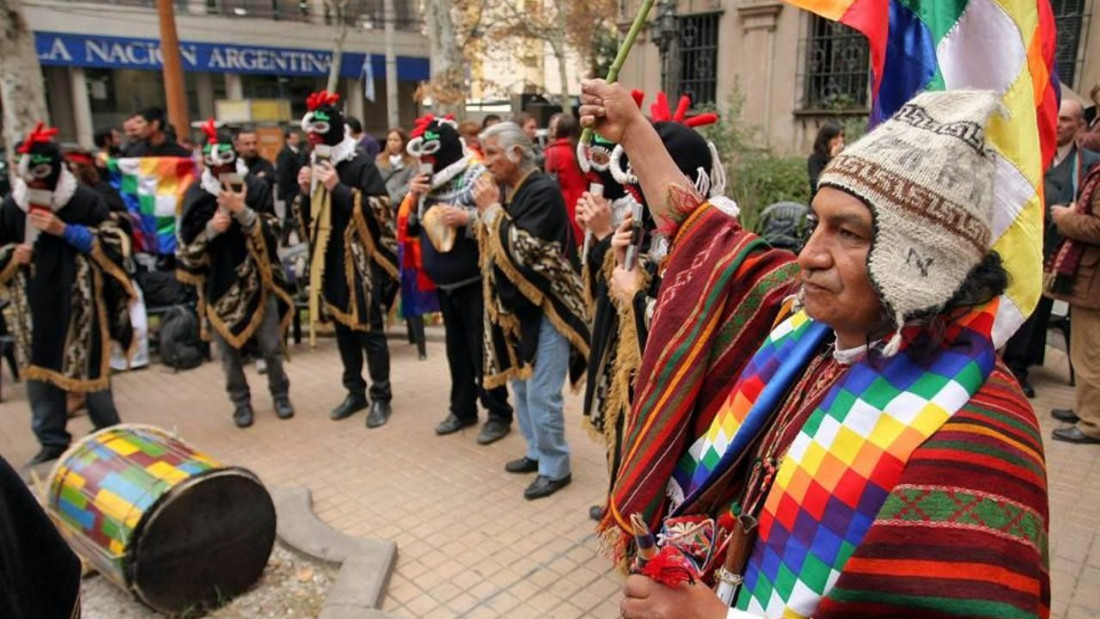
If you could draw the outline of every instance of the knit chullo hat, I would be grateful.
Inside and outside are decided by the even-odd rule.
[[[867,262],[869,277],[898,331],[882,351],[888,356],[897,353],[901,343],[900,329],[908,319],[940,311],[991,249],[995,157],[985,146],[984,127],[992,114],[1003,109],[996,94],[986,91],[927,92],[912,99],[892,117],[832,160],[819,178],[819,187],[833,187],[862,199],[871,209],[874,231]]]

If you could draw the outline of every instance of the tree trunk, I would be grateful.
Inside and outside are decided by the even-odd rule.
[[[326,3],[334,13],[336,21],[333,52],[330,67],[326,90],[334,93],[338,92],[338,84],[343,50],[348,31],[347,16],[347,0],[326,0]]]
[[[563,115],[573,116],[569,90],[566,60],[566,48],[565,44],[567,29],[567,17],[565,12],[570,4],[562,2],[555,4],[555,15],[558,40],[550,44],[557,60],[561,91],[560,96],[560,103]]]
[[[428,31],[431,53],[431,72],[432,92],[438,114],[443,115],[452,113],[461,116],[465,110],[465,90],[463,57],[458,48],[452,12],[452,4],[450,0],[426,0]]]
[[[398,81],[394,37],[396,14],[394,8],[394,0],[384,0],[383,4],[384,12],[385,56],[385,73],[387,116],[387,127],[392,128],[400,126],[398,103]]]
[[[9,160],[9,169],[13,174],[16,167],[11,165],[15,145],[38,121],[48,121],[48,112],[45,100],[43,77],[36,53],[33,36],[24,16],[21,0],[0,0],[0,104],[3,108],[3,140],[7,144],[6,155]]]

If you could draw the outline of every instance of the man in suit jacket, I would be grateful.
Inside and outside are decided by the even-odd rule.
[[[1044,223],[1044,260],[1048,260],[1060,238],[1058,228],[1052,224],[1050,214],[1053,206],[1067,206],[1076,200],[1081,181],[1089,169],[1100,160],[1100,154],[1080,147],[1077,140],[1087,130],[1084,109],[1078,101],[1067,98],[1062,101],[1059,114],[1056,157],[1044,177],[1044,193],[1046,204],[1046,219]],[[1017,379],[1028,398],[1033,398],[1036,394],[1028,381],[1028,367],[1043,364],[1047,332],[1053,301],[1047,297],[1042,297],[1034,312],[1007,343],[1003,353],[1004,360]]]
[[[305,163],[305,159],[300,146],[300,133],[296,130],[288,130],[285,134],[285,143],[277,157],[276,166],[277,197],[281,200],[288,202],[296,196],[299,190],[297,179],[298,172]]]
[[[258,147],[258,135],[254,128],[245,128],[238,133],[235,142],[236,150],[248,169],[248,175],[263,181],[267,185],[269,190],[273,189],[276,181],[276,170],[272,163],[260,155]]]
[[[306,165],[308,158],[306,151],[301,142],[301,136],[298,130],[288,130],[285,134],[285,143],[276,160],[276,197],[284,203],[283,224],[281,228],[280,243],[284,245],[288,242],[291,232],[297,228],[298,219],[294,212],[293,201],[300,191],[297,181],[299,170]]]

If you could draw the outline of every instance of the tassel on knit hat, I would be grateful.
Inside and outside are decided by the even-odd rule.
[[[882,352],[890,357],[900,349],[902,325],[914,317],[936,313],[955,295],[970,273],[990,252],[992,231],[994,156],[985,146],[984,128],[991,114],[1004,110],[996,94],[988,91],[927,92],[912,99],[891,118],[834,158],[820,176],[819,187],[833,187],[862,199],[873,213],[873,238],[867,261],[869,276],[897,330]]]

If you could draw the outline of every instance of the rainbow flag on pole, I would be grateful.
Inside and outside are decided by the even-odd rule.
[[[995,343],[1001,346],[1031,312],[1041,296],[1043,207],[1042,177],[1054,154],[1060,89],[1054,63],[1056,30],[1049,0],[786,0],[791,4],[852,27],[866,36],[870,44],[873,78],[872,126],[891,115],[916,94],[924,90],[973,89],[998,91],[1008,113],[1005,118],[994,118],[987,129],[987,141],[999,155],[995,185],[994,244],[1011,276],[1011,283],[999,310],[993,334]]]
[[[198,171],[195,163],[191,158],[170,157],[115,158],[109,161],[110,182],[121,194],[129,210],[141,222],[137,234],[142,245],[141,250],[153,254],[174,254],[177,246],[176,235],[177,220],[181,212],[184,193],[197,177]]]

